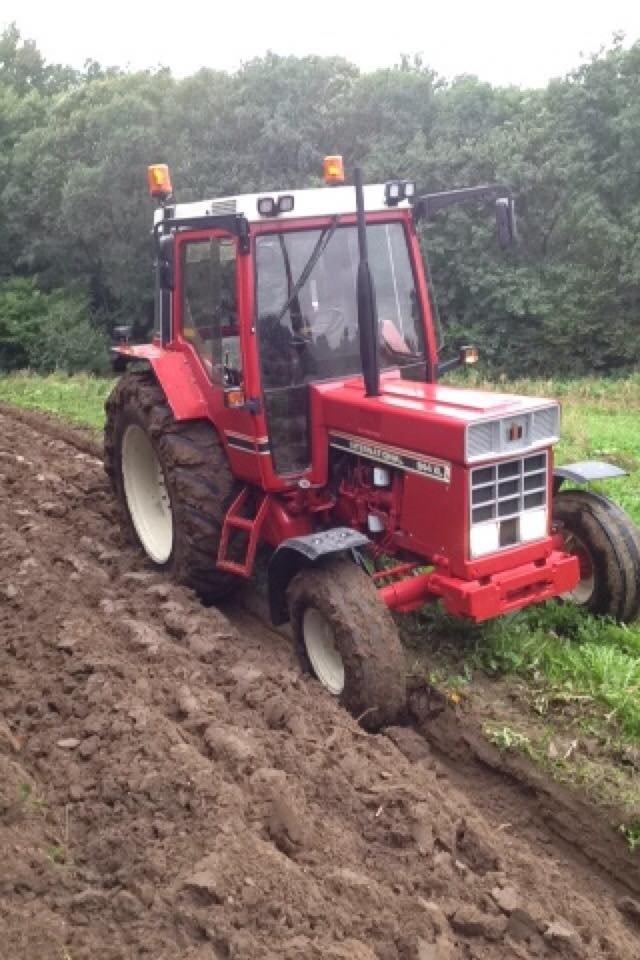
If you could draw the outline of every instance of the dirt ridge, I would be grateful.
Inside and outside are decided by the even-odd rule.
[[[482,776],[482,768],[488,783],[492,781],[506,790],[510,783],[519,791],[532,814],[540,824],[545,826],[565,844],[571,844],[588,861],[592,861],[633,892],[640,895],[640,865],[637,854],[630,851],[618,827],[624,821],[625,811],[614,807],[605,810],[577,792],[552,780],[525,756],[503,751],[493,745],[481,734],[476,721],[432,691],[414,690],[410,698],[410,711],[417,729],[452,770],[456,769],[460,783]]]

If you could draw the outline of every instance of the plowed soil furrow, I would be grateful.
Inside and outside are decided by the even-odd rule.
[[[101,465],[91,455],[3,410],[0,420],[0,955],[8,960],[66,960],[268,958],[291,960],[451,960],[455,958],[640,957],[640,907],[616,883],[528,815],[521,797],[511,819],[485,783],[456,775],[453,762],[435,754],[417,730],[396,727],[376,737],[365,733],[299,669],[288,642],[242,609],[203,609],[193,595],[146,568],[139,554],[123,542]]]

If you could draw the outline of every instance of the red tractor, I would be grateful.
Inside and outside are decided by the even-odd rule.
[[[419,196],[407,180],[364,186],[357,170],[354,186],[345,185],[340,157],[325,160],[326,188],[271,192],[175,204],[166,166],[149,167],[150,192],[158,200],[153,231],[156,253],[156,323],[151,344],[114,346],[115,361],[124,372],[107,403],[105,463],[127,523],[151,563],[210,600],[220,600],[253,574],[258,547],[268,550],[268,591],[273,624],[290,621],[297,644],[319,681],[370,728],[394,721],[405,705],[405,670],[401,645],[391,612],[409,612],[438,599],[449,613],[478,622],[557,597],[569,598],[589,611],[630,621],[640,609],[640,534],[622,510],[596,493],[559,487],[622,474],[617,467],[591,462],[553,468],[553,448],[560,434],[560,409],[556,401],[490,393],[437,383],[442,371],[477,358],[473,348],[463,347],[457,360],[439,361],[431,300],[415,225],[456,203],[477,202],[494,205],[501,245],[514,240],[514,204],[507,187],[485,186]]]

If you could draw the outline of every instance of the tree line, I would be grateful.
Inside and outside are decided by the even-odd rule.
[[[263,56],[230,73],[206,68],[180,80],[167,69],[132,72],[88,62],[83,70],[47,63],[36,46],[11,25],[0,37],[0,369],[105,369],[105,337],[115,324],[130,323],[141,338],[149,329],[152,312],[151,206],[146,189],[146,164],[168,162],[179,201],[243,192],[319,185],[323,155],[341,152],[348,170],[359,162],[368,181],[410,177],[424,192],[499,180],[513,186],[517,202],[520,243],[506,255],[497,248],[488,211],[458,208],[422,228],[447,352],[461,342],[476,342],[491,374],[572,375],[621,370],[639,362],[640,340],[640,41],[627,49],[619,40],[565,77],[540,90],[492,86],[470,75],[444,81],[419,58],[403,58],[398,67],[365,73],[342,58]]]

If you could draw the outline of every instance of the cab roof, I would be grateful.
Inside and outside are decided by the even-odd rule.
[[[324,187],[298,190],[265,191],[209,200],[174,204],[172,216],[177,219],[208,217],[222,215],[235,215],[244,216],[248,222],[272,222],[295,219],[356,213],[355,190],[353,186]],[[385,184],[364,185],[365,212],[389,211],[409,208],[409,202],[405,200],[392,207],[385,204]],[[258,198],[272,197],[276,200],[282,196],[290,196],[294,198],[293,209],[289,212],[280,213],[272,217],[261,215],[258,211]],[[154,223],[158,223],[163,219],[164,213],[161,207],[154,212]]]

